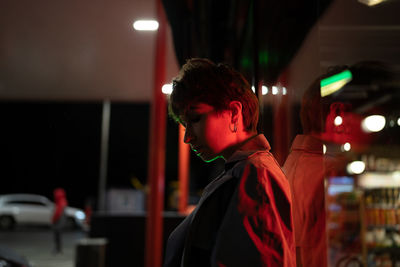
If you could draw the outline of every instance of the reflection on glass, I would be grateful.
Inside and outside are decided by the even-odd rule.
[[[362,122],[362,129],[366,132],[378,132],[382,130],[385,127],[386,121],[385,117],[380,115],[373,115],[366,117]]]

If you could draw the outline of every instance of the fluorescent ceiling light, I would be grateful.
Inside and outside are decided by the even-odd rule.
[[[386,1],[387,0],[359,0],[357,1],[368,6],[374,6],[382,3]]]
[[[157,21],[153,20],[138,20],[133,23],[133,25],[134,29],[140,31],[155,31],[158,29],[159,25]]]
[[[321,88],[321,97],[324,97],[329,95],[339,90],[346,84],[351,81],[352,77],[352,73],[348,70],[346,70],[342,72],[331,76],[321,80],[320,84]]]
[[[276,86],[272,86],[272,93],[273,95],[277,95],[278,93],[278,87]]]
[[[268,94],[268,87],[264,85],[262,85],[262,95],[264,95]]]

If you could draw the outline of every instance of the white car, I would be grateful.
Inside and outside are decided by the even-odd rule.
[[[0,229],[11,229],[18,225],[49,225],[50,227],[54,208],[54,203],[44,196],[32,194],[9,194],[5,195],[0,195]],[[70,227],[77,227],[85,229],[85,213],[79,209],[70,207],[66,207],[65,211],[69,228]]]

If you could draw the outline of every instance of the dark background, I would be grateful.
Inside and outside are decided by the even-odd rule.
[[[70,206],[83,207],[89,198],[96,200],[98,190],[101,136],[102,110],[102,102],[17,102],[0,102],[0,175],[2,182],[0,189],[0,194],[11,193],[33,193],[42,194],[52,199],[53,188],[62,187],[66,190]],[[133,188],[131,180],[135,177],[145,186],[147,179],[149,134],[149,111],[150,105],[146,103],[115,102],[111,104],[108,163],[107,188]],[[191,152],[190,187],[191,194],[194,201],[204,186],[223,169],[223,164],[221,160],[206,164]],[[167,121],[165,181],[166,199],[172,189],[173,181],[177,180],[177,167],[178,127],[172,119],[166,117]],[[265,106],[263,118],[263,127],[268,140],[272,143],[272,109]],[[164,208],[169,209],[167,199]]]

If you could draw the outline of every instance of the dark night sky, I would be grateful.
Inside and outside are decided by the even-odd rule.
[[[0,193],[25,192],[42,194],[52,198],[52,191],[55,187],[60,186],[65,188],[72,204],[81,207],[86,196],[97,192],[97,184],[98,174],[101,115],[101,103],[27,103],[15,102],[13,103],[1,103],[0,108],[1,119],[0,144],[1,150],[0,155],[1,169],[0,173],[2,182]]]

